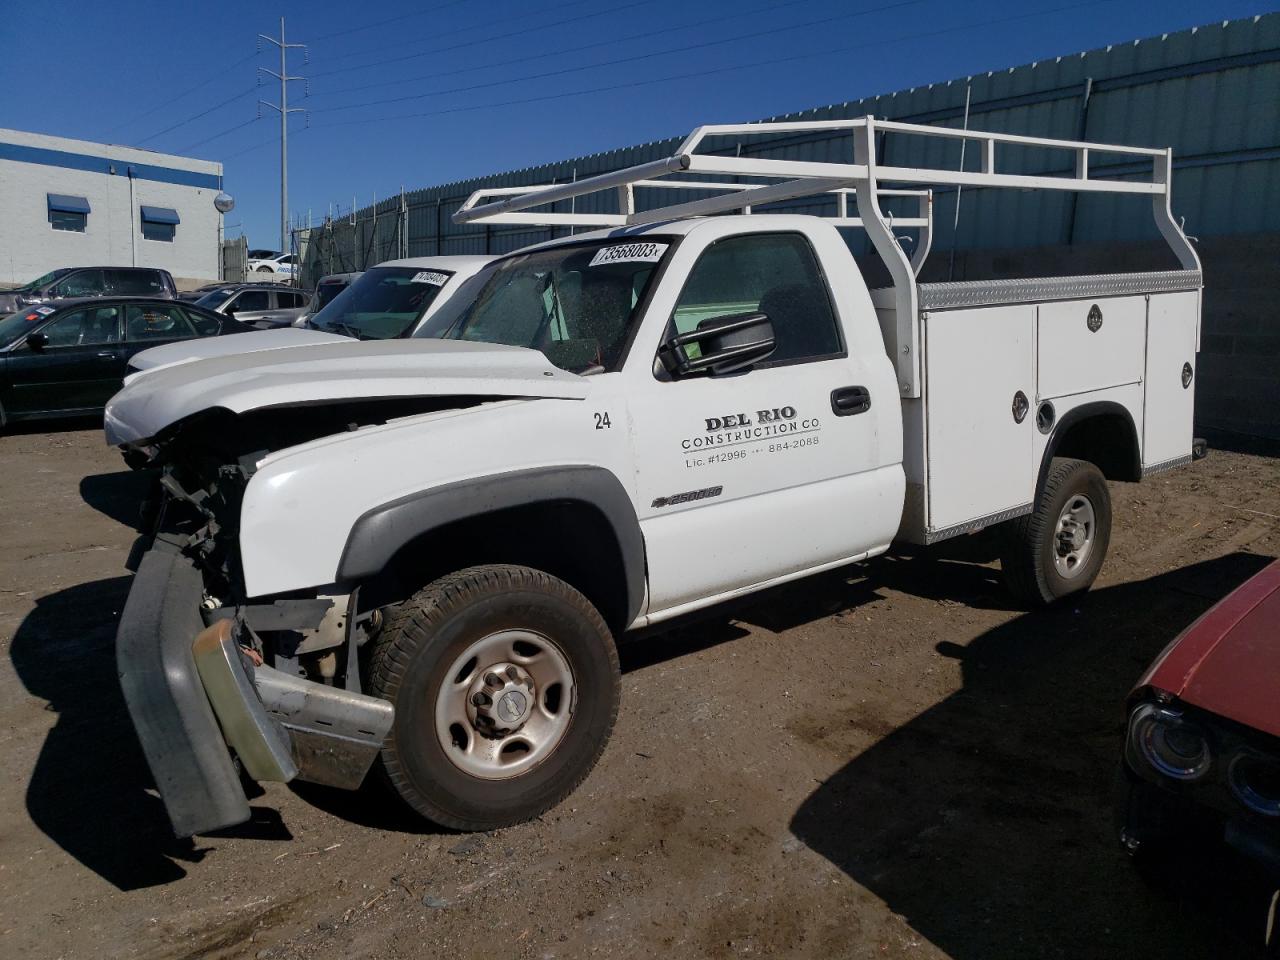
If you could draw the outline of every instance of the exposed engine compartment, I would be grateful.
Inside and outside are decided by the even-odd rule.
[[[258,409],[239,415],[222,408],[212,408],[178,422],[151,440],[121,448],[132,469],[157,471],[157,484],[143,515],[150,532],[180,537],[183,552],[199,569],[205,589],[200,613],[207,624],[233,618],[241,646],[248,655],[290,674],[354,690],[360,689],[354,652],[379,630],[382,618],[379,608],[358,609],[358,593],[318,596],[315,591],[247,601],[239,549],[239,524],[243,495],[259,464],[267,455],[321,438],[376,427],[399,418],[476,405],[487,398],[413,397]]]

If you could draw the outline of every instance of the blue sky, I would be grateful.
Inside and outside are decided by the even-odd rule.
[[[0,32],[5,48],[32,54],[8,59],[0,127],[131,145],[225,162],[225,187],[238,201],[227,221],[230,235],[244,230],[253,246],[276,246],[279,232],[279,120],[269,109],[256,119],[258,97],[277,103],[278,84],[268,77],[255,89],[256,66],[279,69],[276,48],[257,44],[257,33],[277,34],[284,14],[289,41],[308,42],[306,64],[301,51],[290,51],[289,71],[312,79],[291,84],[290,104],[310,111],[290,118],[290,209],[321,220],[332,204],[346,210],[392,193],[685,133],[698,123],[743,121],[872,95],[1275,9],[1275,4],[1237,0],[1024,0],[700,0],[452,0],[403,0],[201,3],[8,0]],[[803,54],[780,65],[760,63]]]

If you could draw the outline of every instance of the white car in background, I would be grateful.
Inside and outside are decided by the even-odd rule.
[[[248,272],[255,275],[258,279],[262,279],[261,275],[266,274],[283,279],[290,279],[294,276],[298,258],[292,254],[272,254],[271,256],[256,258],[251,256],[247,262],[246,268]]]
[[[344,342],[351,339],[378,340],[439,335],[429,330],[429,320],[465,286],[470,288],[463,296],[471,296],[479,286],[466,283],[496,258],[485,256],[441,256],[411,258],[387,262],[368,269],[317,313],[306,318],[305,325],[253,332],[227,337],[180,341],[136,353],[129,361],[127,378],[164,366],[215,357],[309,345]]]

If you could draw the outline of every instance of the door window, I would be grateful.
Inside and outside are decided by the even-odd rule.
[[[278,291],[276,295],[278,307],[282,309],[295,308],[302,305],[303,300],[303,296],[299,293],[283,291]]]
[[[241,293],[229,306],[227,312],[253,312],[271,309],[270,304],[270,292],[263,290],[249,290]]]
[[[47,340],[46,348],[99,345],[119,342],[119,307],[91,307],[70,312],[57,318],[41,329]]]
[[[102,295],[105,291],[103,271],[96,270],[82,270],[74,272],[59,282],[56,288],[56,297],[96,296]]]
[[[107,284],[115,295],[124,296],[156,296],[163,295],[165,289],[158,272],[145,270],[105,270]]]
[[[126,339],[130,341],[165,340],[173,340],[194,337],[196,334],[190,323],[179,308],[175,306],[146,304],[138,304],[126,306]]]
[[[841,355],[842,345],[827,286],[808,241],[799,234],[756,234],[728,238],[711,245],[694,265],[676,306],[668,335],[693,331],[704,321],[728,315],[759,312],[766,314],[772,323],[777,344],[774,354],[759,367]],[[690,358],[696,357],[696,345],[689,348]]]
[[[182,311],[194,327],[198,336],[213,336],[218,334],[221,328],[221,320],[217,314],[208,313],[192,309]]]

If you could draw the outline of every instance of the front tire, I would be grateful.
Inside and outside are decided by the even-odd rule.
[[[1053,458],[1034,511],[1030,514],[1009,522],[1001,563],[1006,585],[1017,600],[1028,606],[1043,606],[1067,595],[1089,589],[1099,573],[1109,545],[1112,517],[1110,494],[1105,478],[1096,466],[1086,461],[1067,458]]]
[[[261,273],[269,273],[273,272],[270,267],[263,265],[256,268],[256,272]]]
[[[461,830],[490,830],[528,820],[555,806],[577,787],[595,765],[613,729],[619,700],[620,674],[613,637],[595,608],[576,589],[542,571],[511,565],[487,565],[465,569],[430,583],[394,612],[370,655],[370,693],[393,702],[396,720],[381,753],[382,766],[391,785],[416,812],[440,825]]]

